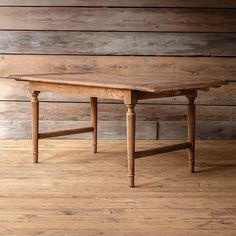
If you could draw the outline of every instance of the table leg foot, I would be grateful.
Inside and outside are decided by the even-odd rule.
[[[190,164],[190,172],[193,173],[194,173],[194,168],[195,164],[193,162],[191,163]]]
[[[131,187],[131,188],[135,186],[134,183],[134,176],[128,176],[129,180],[129,187]]]
[[[38,153],[33,153],[33,163],[38,163]]]

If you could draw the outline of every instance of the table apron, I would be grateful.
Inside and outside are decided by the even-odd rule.
[[[153,93],[141,91],[132,90],[115,88],[108,88],[89,86],[71,85],[55,83],[38,82],[30,81],[29,92],[32,93],[36,91],[41,92],[52,92],[72,95],[90,97],[106,98],[110,99],[123,100],[125,104],[136,104],[138,100],[150,99],[167,97],[180,96],[192,96],[190,95],[197,96],[197,91],[193,89],[185,89],[181,90],[165,91],[158,93]]]
[[[98,87],[87,86],[71,85],[54,83],[34,82],[31,81],[30,84],[29,88],[29,92],[32,93],[36,91],[41,92],[52,92],[65,94],[72,95],[89,97],[110,98],[108,99],[126,100],[130,97],[131,93],[131,90],[123,89],[106,88]]]

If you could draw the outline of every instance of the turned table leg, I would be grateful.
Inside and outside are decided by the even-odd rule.
[[[192,145],[191,146],[189,149],[189,162],[190,172],[193,173],[194,173],[195,159],[195,124],[196,108],[194,102],[196,96],[187,96],[188,100],[188,113],[187,117],[188,125],[188,137],[189,143],[190,141]]]
[[[97,99],[96,97],[92,97],[90,98],[91,106],[91,117],[93,130],[92,134],[92,138],[93,152],[96,153],[97,153]]]
[[[38,142],[39,124],[39,102],[38,98],[39,92],[35,91],[36,92],[31,93],[31,97],[32,111],[32,135],[33,153],[33,161],[34,163],[38,163]]]
[[[127,130],[127,149],[128,167],[128,171],[129,185],[130,187],[134,187],[135,166],[135,122],[136,116],[134,110],[134,104],[128,104],[126,105],[128,109],[128,110],[126,114]]]

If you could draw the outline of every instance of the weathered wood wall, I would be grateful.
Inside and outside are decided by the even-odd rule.
[[[121,0],[117,1],[109,0],[92,1],[78,0],[21,0],[0,0],[0,128],[0,138],[30,138],[30,105],[26,90],[26,84],[13,82],[6,79],[9,74],[68,72],[104,72],[141,75],[155,75],[156,71],[163,74],[170,73],[175,74],[177,79],[182,75],[201,76],[208,78],[225,78],[231,81],[230,85],[219,89],[212,89],[209,93],[201,92],[197,100],[198,107],[197,112],[197,137],[203,139],[236,139],[236,133],[236,66],[236,0],[191,0],[187,1],[179,0]],[[137,106],[137,120],[138,138],[148,139],[163,138],[181,138],[186,137],[186,100],[182,98],[149,100]],[[49,94],[40,94],[41,103],[41,130],[47,130],[83,126],[90,120],[88,99],[84,98]],[[99,132],[100,138],[125,138],[125,107],[118,102],[110,100],[100,100],[99,109]],[[79,135],[83,138],[89,137]]]

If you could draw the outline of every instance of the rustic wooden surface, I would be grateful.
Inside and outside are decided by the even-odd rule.
[[[93,131],[92,140],[93,152],[97,153],[97,98],[106,98],[122,100],[127,107],[126,118],[127,164],[129,187],[135,187],[135,162],[136,154],[140,157],[152,155],[159,153],[162,148],[157,150],[151,149],[144,151],[146,154],[140,156],[135,148],[136,136],[136,117],[134,108],[138,101],[144,99],[168,97],[179,96],[185,96],[188,100],[188,113],[187,117],[188,123],[188,138],[189,142],[175,145],[166,146],[166,152],[176,151],[182,149],[189,149],[189,163],[191,173],[194,173],[195,163],[195,108],[194,101],[197,96],[198,89],[207,91],[212,87],[218,87],[229,84],[224,80],[213,80],[197,78],[183,78],[176,82],[176,78],[169,77],[164,80],[158,77],[138,77],[110,74],[97,74],[92,73],[80,74],[63,74],[22,75],[9,76],[8,79],[14,79],[18,81],[27,81],[29,85],[29,92],[31,96],[32,114],[32,126],[33,162],[38,164],[38,155],[39,151],[38,140],[43,138],[58,137],[67,135],[78,134]],[[79,129],[65,129],[58,131],[43,133],[39,131],[39,105],[38,94],[42,92],[50,92],[66,94],[79,95],[90,97],[91,103],[91,108],[92,127]],[[183,144],[185,145],[180,147]]]
[[[90,97],[90,111],[91,115],[90,115],[92,127],[93,128],[92,133],[92,140],[93,152],[96,153],[97,153],[97,122],[98,118],[97,111],[97,98],[95,97]]]
[[[185,137],[187,132],[185,123],[187,111],[185,105],[173,105],[139,104],[136,106],[137,120],[137,137],[145,139],[149,138],[154,139],[157,137],[164,139],[177,139]],[[69,128],[67,129],[90,126],[90,112],[88,103],[65,103],[41,102],[40,109],[40,126],[42,130],[47,132],[59,129]],[[227,137],[235,140],[236,128],[235,118],[236,114],[236,110],[234,106],[224,107],[226,106],[211,106],[199,105],[197,108],[197,138],[208,139],[223,139]],[[0,128],[1,140],[5,137],[10,138],[30,138],[31,130],[30,125],[31,119],[30,115],[31,111],[31,106],[29,102],[0,102]],[[100,139],[112,138],[114,139],[125,138],[125,114],[126,110],[124,104],[102,104],[98,105],[99,112],[98,113],[98,135]],[[91,138],[87,135],[75,136],[72,138]]]
[[[90,121],[90,105],[87,103],[69,103],[47,102],[40,102],[40,119],[43,121],[62,121],[66,120],[69,121]],[[162,104],[164,105],[148,104],[138,104],[135,108],[137,114],[137,120],[144,121],[178,121],[185,120],[187,112],[185,105],[170,105]],[[0,120],[17,121],[30,121],[31,107],[30,102],[16,102],[13,101],[9,102],[0,102]],[[221,106],[211,106],[199,105],[197,108],[197,119],[203,121],[212,121],[216,120],[227,121],[234,121],[236,111],[234,106],[227,107]],[[124,104],[116,104],[100,103],[98,106],[98,117],[99,121],[107,121],[111,120],[124,121],[126,110]]]
[[[187,138],[187,130],[186,121],[181,121],[161,120],[159,121],[137,121],[137,129],[136,133],[137,139],[183,139]],[[196,126],[197,128],[196,139],[217,139],[222,140],[226,138],[234,140],[236,137],[236,127],[235,120],[231,121],[206,121],[198,120]],[[20,139],[31,138],[31,121],[13,121],[5,120],[0,122],[0,139]],[[98,139],[126,139],[126,127],[124,121],[119,121],[114,120],[110,121],[98,121]],[[91,121],[73,121],[69,120],[59,121],[45,120],[40,122],[40,130],[43,132],[48,132],[66,129],[76,129],[82,127],[87,127],[91,125]],[[74,135],[75,136],[66,137],[66,139],[91,139],[91,135],[84,134]]]
[[[48,31],[0,31],[0,53],[13,54],[57,54],[86,55],[135,55],[139,56],[143,55],[148,56],[152,55],[159,56],[165,56],[169,55],[176,56],[236,56],[236,33],[181,33],[137,32],[76,32],[72,31],[68,32]]]
[[[39,126],[39,103],[38,96],[39,92],[33,92],[31,95],[31,105],[32,109],[31,116],[32,134],[32,143],[33,155],[33,159],[34,163],[38,163],[38,148],[39,144],[38,140]]]
[[[203,9],[200,11],[196,9],[164,8],[102,8],[56,7],[42,7],[38,8],[32,7],[26,7],[22,8],[16,7],[0,7],[0,29],[3,30],[11,29],[18,30],[24,29],[25,30],[66,30],[115,31],[166,31],[207,32],[236,32],[236,9]]]
[[[163,74],[168,73],[175,73],[178,75],[190,75],[211,77],[218,76],[228,80],[236,81],[236,71],[235,67],[236,61],[236,57],[228,58],[200,57],[152,57],[114,56],[84,56],[62,55],[58,56],[52,55],[6,55],[0,54],[0,70],[2,78],[10,75],[29,74],[42,74],[42,70],[45,73],[74,73],[78,72],[111,73],[115,73],[140,76],[153,76],[158,72]]]
[[[11,74],[39,74],[43,71],[46,73],[75,73],[79,72],[104,73],[116,73],[125,75],[144,76],[154,76],[157,74],[176,74],[177,77],[186,76],[217,78],[226,79],[232,81],[236,81],[236,72],[235,68],[236,58],[205,58],[207,57],[194,58],[190,57],[186,58],[166,57],[128,57],[78,56],[62,56],[22,55],[1,55],[0,60],[0,72],[5,78]],[[235,84],[233,83],[218,89],[213,89],[209,93],[200,92],[196,102],[197,104],[222,105],[235,105],[236,97],[235,88]],[[2,83],[0,83],[1,92],[0,97],[1,100],[28,100],[26,92],[27,84],[17,83],[17,92],[14,91],[16,85],[15,81],[6,80],[2,79]],[[65,96],[53,94],[40,94],[40,100],[69,101],[89,101],[86,99],[82,99],[77,97]],[[178,98],[172,99],[167,99],[155,100],[155,103],[183,103],[187,99]],[[16,66],[12,67],[13,63]]]
[[[144,160],[137,160],[137,180],[138,188],[130,189],[126,187],[126,161],[124,157],[126,150],[126,143],[122,141],[111,141],[99,142],[99,153],[92,155],[90,142],[84,141],[40,141],[41,148],[42,162],[36,166],[31,163],[31,141],[10,141],[6,140],[0,142],[0,221],[0,234],[5,235],[74,235],[79,233],[85,235],[136,235],[140,236],[163,235],[199,235],[208,236],[219,235],[234,236],[236,227],[235,200],[236,195],[235,146],[235,141],[197,141],[197,152],[196,173],[193,175],[187,172],[186,150],[150,157]],[[149,148],[159,145],[171,144],[176,142],[156,141],[140,141],[136,146]]]
[[[88,73],[83,74],[74,73],[68,74],[59,74],[51,74],[29,75],[15,75],[9,76],[9,79],[15,79],[19,81],[50,83],[56,86],[60,84],[61,85],[75,85],[92,87],[99,88],[104,88],[127,90],[133,90],[143,92],[158,93],[165,92],[178,91],[192,89],[206,89],[208,90],[212,87],[220,87],[223,85],[227,85],[227,80],[221,80],[218,78],[204,78],[193,76],[188,76],[184,77],[183,75],[180,77],[174,73],[164,74],[157,74],[151,77],[145,76],[134,76],[128,75]],[[103,98],[101,93],[101,98]]]
[[[236,4],[234,0],[191,0],[187,1],[179,0],[121,0],[117,1],[107,0],[96,1],[74,0],[43,1],[29,0],[0,0],[0,78],[2,78],[0,82],[0,104],[3,103],[2,107],[7,105],[6,101],[10,101],[8,108],[1,112],[1,137],[21,137],[20,132],[24,132],[24,137],[29,137],[28,120],[16,120],[12,110],[12,104],[18,111],[25,109],[25,101],[29,101],[26,92],[26,85],[13,83],[5,79],[9,74],[17,74],[65,72],[77,72],[116,73],[140,76],[152,76],[158,72],[163,74],[172,73],[187,76],[202,76],[225,79],[235,81],[236,76],[235,65],[235,18]],[[202,125],[197,138],[233,138],[235,129],[235,82],[229,85],[209,92],[199,92],[196,104],[209,111],[209,119],[201,117],[199,121]],[[173,120],[174,114],[165,116],[158,123],[160,132],[159,137],[178,137],[185,136],[184,120]],[[148,112],[153,108],[152,119],[145,124],[145,134],[138,133],[138,137],[155,138],[152,133],[156,130],[157,122],[161,113],[158,106],[151,108],[147,106]],[[58,106],[61,101],[78,102],[78,107],[90,101],[84,98],[65,96],[50,93],[40,95],[40,99],[46,101],[55,101]],[[124,138],[123,122],[108,113],[106,121],[102,118],[102,122],[106,122],[107,126],[114,129],[110,132],[112,137],[119,138]],[[172,99],[149,100],[144,103],[161,105],[161,112],[169,114],[170,108],[162,105],[167,104],[186,104],[186,99],[180,97]],[[76,120],[71,120],[70,117],[56,122],[60,127],[70,125],[77,129]],[[62,109],[64,114],[71,112],[71,104]],[[114,100],[98,100],[110,104],[115,104]],[[44,120],[42,126],[49,127],[48,120]],[[139,122],[147,120],[144,113]],[[61,53],[67,55],[44,55],[49,54]],[[78,116],[83,118],[84,108]],[[87,122],[87,114],[84,114],[85,120],[81,122]],[[51,110],[47,110],[46,114],[52,114]],[[218,112],[222,108],[222,115]],[[122,110],[123,105],[117,109]],[[177,123],[177,128],[172,130]],[[133,56],[121,56],[125,54]],[[11,101],[16,102],[14,106]],[[217,107],[215,112],[213,107]],[[105,136],[100,134],[100,138]]]

